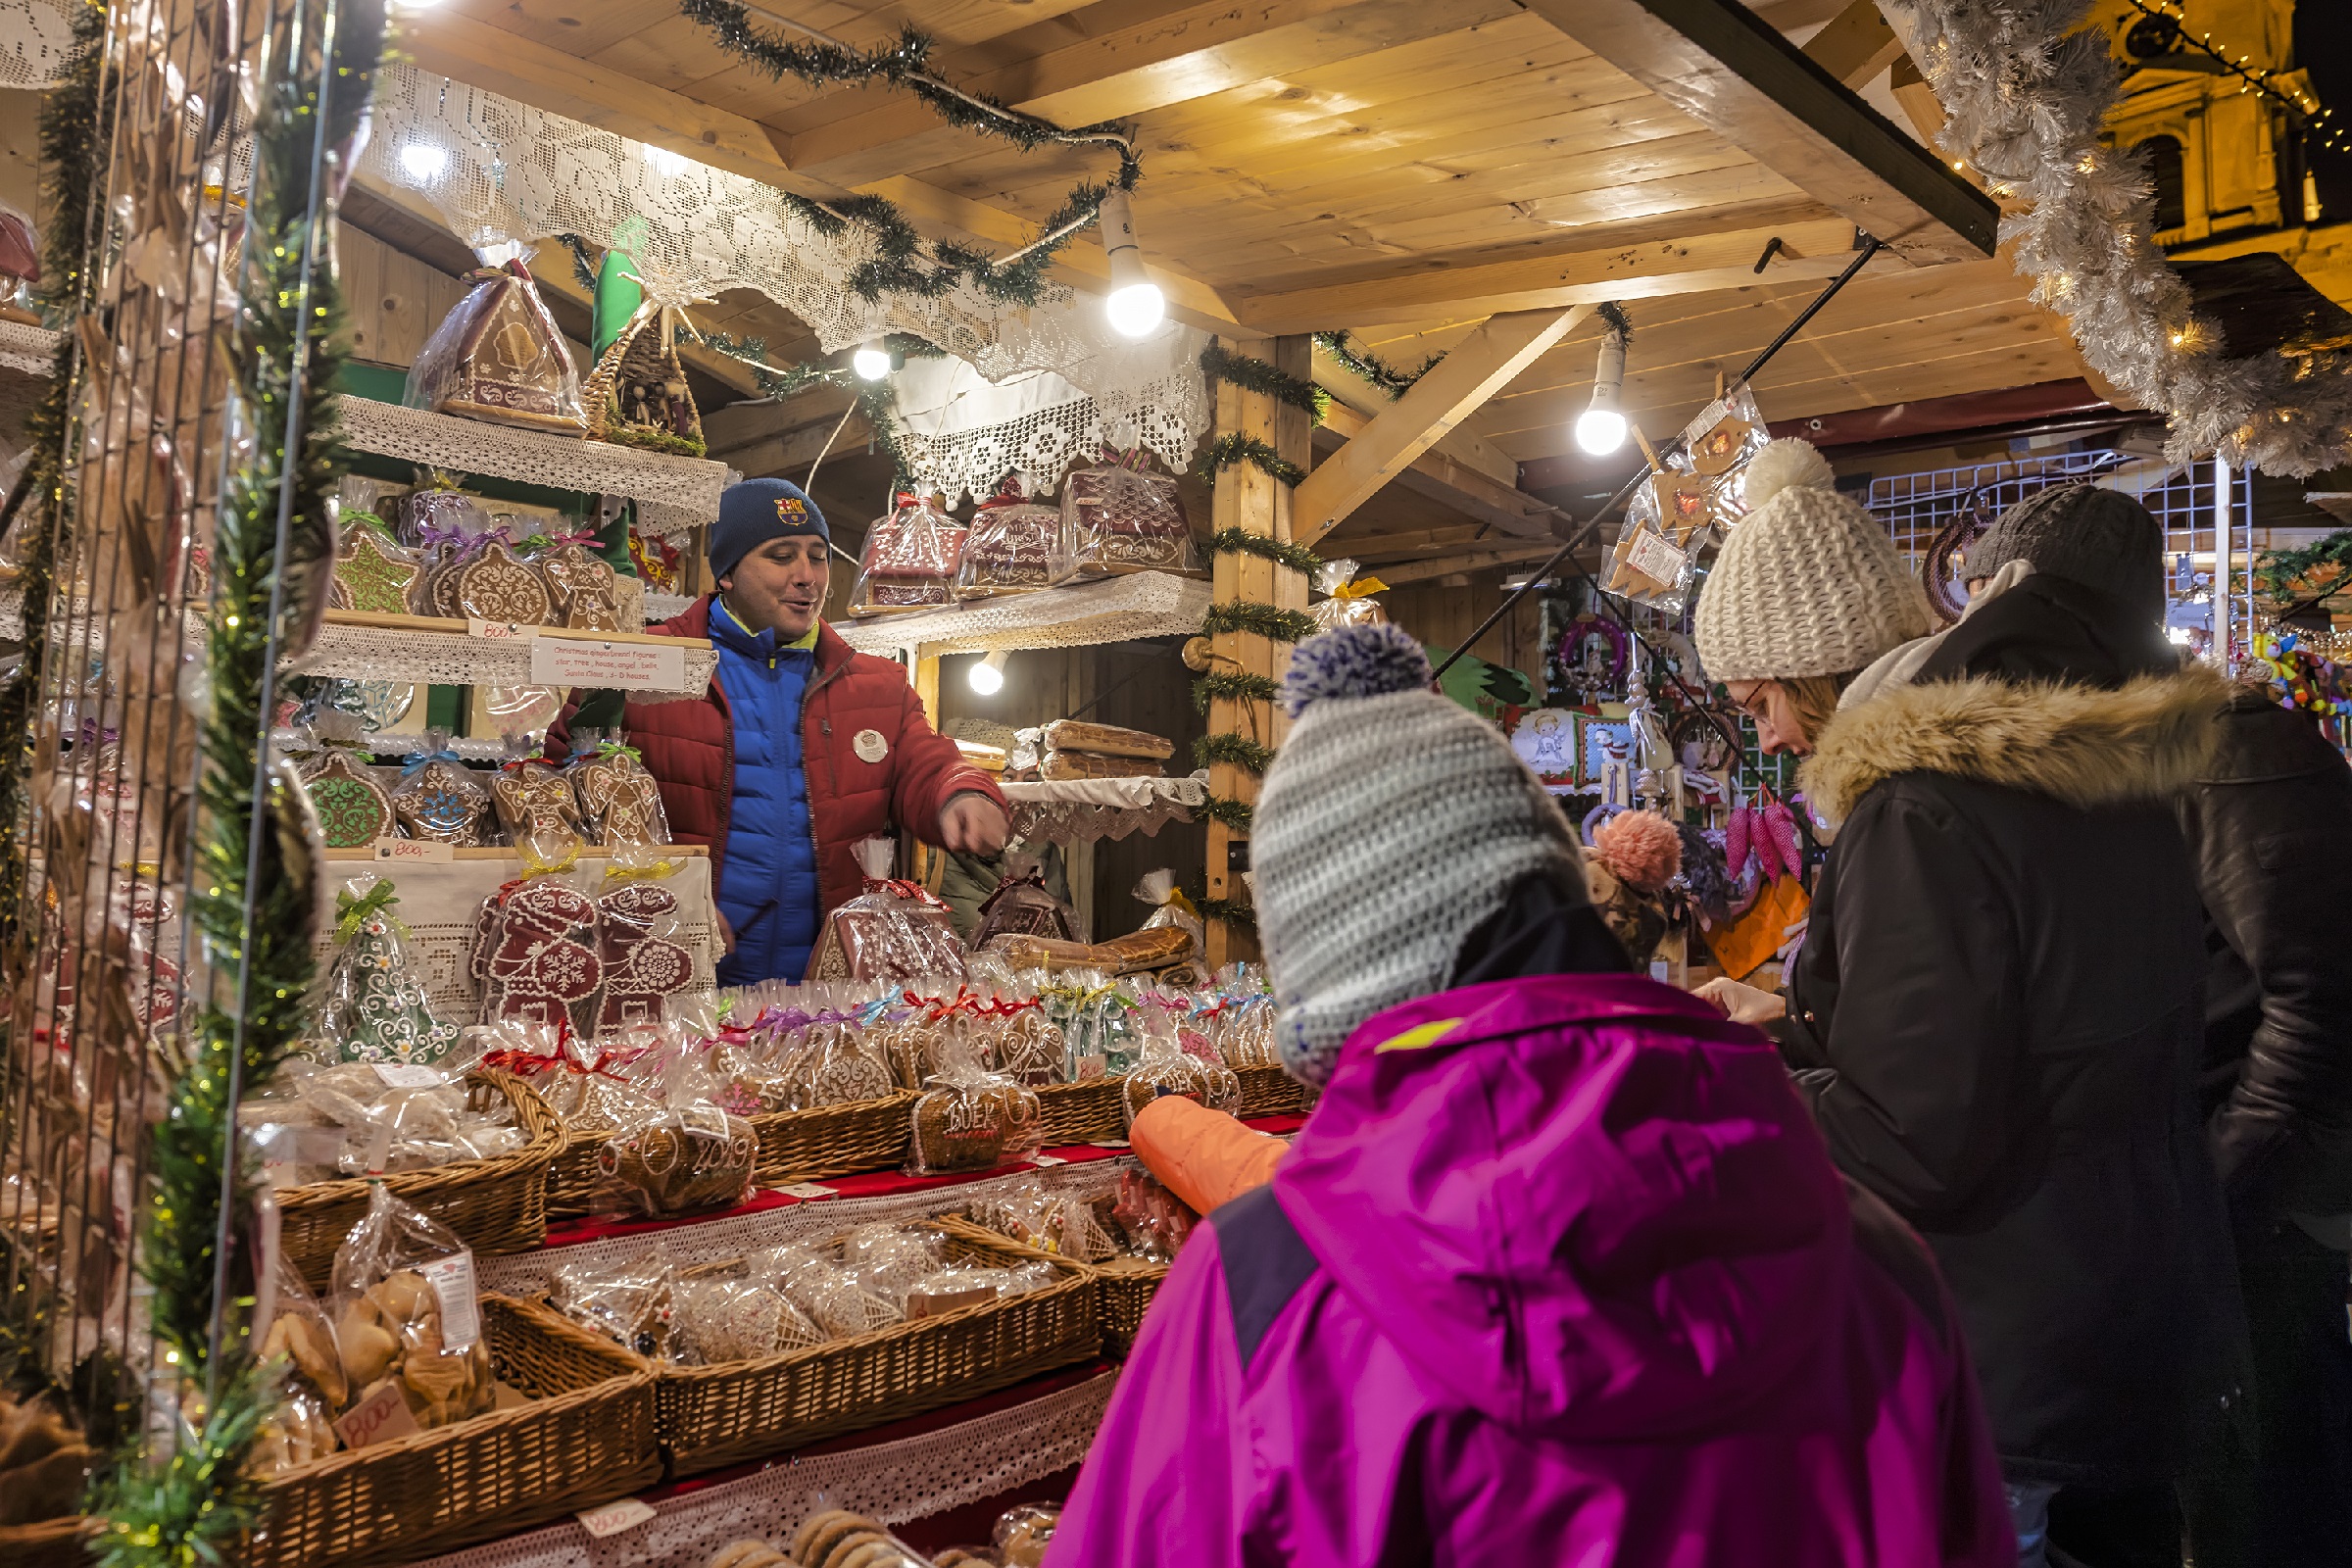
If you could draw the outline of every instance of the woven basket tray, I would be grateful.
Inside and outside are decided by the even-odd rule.
[[[370,1178],[349,1178],[281,1189],[275,1197],[281,1213],[281,1247],[314,1290],[327,1287],[335,1250],[367,1210],[370,1183],[379,1179],[390,1193],[447,1227],[480,1254],[525,1251],[543,1246],[546,1228],[548,1169],[564,1139],[559,1121],[534,1091],[511,1074],[494,1071],[467,1074],[468,1086],[504,1094],[514,1107],[525,1147],[511,1153]]]
[[[264,1528],[240,1560],[244,1568],[299,1568],[408,1559],[516,1532],[641,1490],[661,1477],[654,1377],[638,1358],[537,1303],[485,1294],[480,1303],[498,1376],[534,1398],[524,1405],[336,1455],[276,1475],[262,1486]]]
[[[897,1168],[905,1162],[911,1134],[911,1110],[916,1095],[902,1092],[883,1099],[805,1110],[759,1113],[748,1118],[760,1138],[760,1148],[754,1180],[768,1185]],[[550,1215],[566,1217],[597,1213],[602,1181],[596,1155],[611,1134],[600,1131],[569,1131],[550,1169],[547,1203]]]
[[[1168,1276],[1171,1265],[1122,1255],[1105,1263],[1080,1265],[1095,1281],[1104,1354],[1123,1360],[1132,1348],[1146,1311]],[[1061,1256],[1013,1240],[972,1222],[958,1220],[958,1227],[978,1230],[1001,1250],[1027,1258],[1068,1264]]]
[[[1037,1089],[1043,1119],[1043,1147],[1050,1148],[1125,1138],[1125,1126],[1121,1099],[1123,1081],[1113,1077],[1072,1084],[1043,1086]]]
[[[1057,1284],[1011,1299],[971,1306],[770,1358],[707,1366],[662,1366],[658,1374],[662,1439],[673,1478],[691,1475],[918,1414],[993,1392],[1053,1369],[1095,1357],[1100,1351],[1096,1284],[1083,1268],[1056,1260],[1065,1277]],[[1001,1265],[1024,1261],[1028,1253],[993,1233],[954,1218],[928,1222],[948,1236],[950,1254]]]
[[[1234,1069],[1242,1084],[1242,1103],[1238,1114],[1246,1118],[1281,1114],[1304,1114],[1314,1103],[1307,1089],[1280,1066],[1246,1066]]]
[[[65,1516],[34,1523],[0,1527],[0,1560],[13,1568],[87,1568],[91,1549],[103,1528],[102,1521],[81,1516]]]

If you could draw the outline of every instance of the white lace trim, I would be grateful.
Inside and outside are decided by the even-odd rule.
[[[386,732],[368,732],[360,748],[381,759],[395,760],[421,752],[424,746],[420,735]],[[508,755],[505,738],[474,738],[449,737],[444,748],[465,761],[501,761]],[[303,735],[293,728],[272,729],[272,740],[281,750],[292,751],[304,744]]]
[[[72,24],[63,7],[46,0],[0,0],[0,86],[36,89],[48,87],[62,75],[72,47]]]
[[[903,650],[933,654],[1081,646],[1163,636],[1188,636],[1199,632],[1211,598],[1209,582],[1159,572],[1141,572],[1090,583],[966,602],[955,608],[901,616],[887,616],[837,625],[846,642],[859,651],[881,653]]]
[[[708,523],[715,517],[720,494],[735,474],[722,463],[645,452],[611,444],[491,424],[347,395],[339,399],[345,439],[360,450],[468,474],[483,474],[564,490],[623,495],[636,500],[641,529],[650,534],[669,535]]]
[[[746,1477],[706,1487],[654,1504],[656,1518],[600,1544],[572,1521],[425,1562],[423,1568],[700,1568],[720,1546],[741,1539],[786,1541],[802,1521],[821,1506],[850,1508],[893,1527],[978,1502],[1080,1464],[1091,1445],[1118,1376],[1107,1371],[1078,1384],[1004,1409],[909,1438],[791,1459]]]
[[[374,680],[399,679],[428,685],[532,686],[530,639],[484,640],[452,633],[380,629],[332,623],[324,624],[311,650],[290,668],[307,675]],[[696,699],[706,693],[718,663],[715,649],[684,649],[684,681],[677,689],[630,691],[630,701],[649,702]]]
[[[46,378],[54,366],[54,356],[59,334],[54,330],[11,320],[0,320],[0,366],[30,375]],[[0,81],[4,78],[10,57],[5,41],[0,41]],[[9,0],[0,0],[0,28],[4,28]],[[5,32],[0,30],[0,40],[5,38]]]
[[[482,1288],[512,1295],[535,1295],[548,1290],[557,1268],[580,1263],[616,1267],[644,1254],[658,1243],[674,1266],[737,1259],[752,1251],[798,1242],[822,1240],[865,1223],[897,1223],[965,1210],[975,1202],[1007,1193],[1018,1185],[1038,1183],[1090,1198],[1114,1188],[1120,1169],[1133,1164],[1132,1155],[1108,1159],[1018,1171],[881,1197],[813,1200],[737,1217],[671,1225],[662,1230],[506,1256],[476,1258],[476,1272]],[[407,883],[401,882],[405,913]]]
[[[1068,844],[1097,840],[1120,840],[1138,832],[1153,837],[1168,822],[1192,822],[1194,809],[1204,803],[1208,789],[1203,779],[1189,776],[1176,778],[1142,778],[1005,783],[1001,787],[1012,808],[1011,830],[1015,838]]]

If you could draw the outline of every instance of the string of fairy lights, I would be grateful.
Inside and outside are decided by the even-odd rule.
[[[2273,80],[2283,74],[2271,69],[2253,66],[2249,55],[2234,56],[2214,41],[2211,34],[2189,31],[2183,0],[2124,0],[2127,5],[2147,18],[2171,24],[2180,45],[2215,62],[2224,73],[2241,80],[2240,92],[2257,92],[2280,105],[2310,138],[2336,152],[2352,152],[2352,141],[2346,140],[2346,132],[2333,122],[2333,110],[2317,102],[2306,91],[2281,87]]]

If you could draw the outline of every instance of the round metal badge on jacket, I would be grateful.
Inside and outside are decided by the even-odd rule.
[[[885,759],[889,752],[888,742],[879,731],[870,728],[858,731],[853,741],[854,750],[859,759],[869,763],[879,763]]]

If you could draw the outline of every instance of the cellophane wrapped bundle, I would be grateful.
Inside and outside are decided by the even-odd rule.
[[[1152,1006],[1142,1009],[1142,1046],[1137,1059],[1124,1078],[1122,1092],[1123,1118],[1130,1127],[1143,1108],[1163,1095],[1176,1095],[1228,1113],[1239,1111],[1242,1091],[1238,1077],[1223,1063],[1185,1052],[1175,1024],[1166,1012]]]
[[[575,731],[564,772],[572,784],[584,813],[589,842],[609,848],[670,845],[673,841],[657,779],[645,768],[639,750],[593,730]]]
[[[1199,569],[1190,528],[1174,477],[1150,471],[1150,454],[1141,447],[1123,455],[1106,449],[1101,464],[1069,473],[1060,505],[1078,572],[1096,576],[1148,570],[1189,572]]]
[[[1004,859],[1004,877],[980,906],[979,919],[970,943],[977,949],[996,936],[1008,933],[1066,941],[1075,939],[1075,911],[1045,888],[1042,864],[1034,857],[1007,852]]]
[[[523,261],[523,246],[511,240],[493,239],[476,247],[481,266],[465,277],[470,289],[434,331],[409,369],[403,400],[407,407],[563,434],[586,436],[587,422],[577,368]]]
[[[964,949],[945,905],[915,882],[890,879],[892,842],[879,838],[861,841],[854,850],[865,876],[864,891],[828,914],[809,972],[815,980],[902,981],[937,977],[958,982],[968,979]]]
[[[906,1172],[916,1176],[989,1169],[1007,1161],[1023,1159],[1038,1150],[1042,1134],[1042,1108],[1036,1093],[1005,1076],[987,1072],[967,1057],[950,1054],[912,1110],[912,1145]]]
[[[1119,1246],[1105,1228],[1091,1200],[1077,1194],[1054,1189],[1033,1178],[1019,1180],[1000,1195],[975,1203],[968,1214],[974,1222],[1024,1245],[1085,1263],[1099,1263],[1116,1254]]]
[[[471,1251],[443,1226],[377,1186],[371,1192],[368,1210],[335,1253],[330,1297],[342,1368],[354,1389],[354,1410],[367,1405],[387,1384],[396,1389],[416,1429],[432,1429],[489,1410],[494,1396],[490,1349],[478,1303]]]
[[[598,1152],[599,1168],[608,1183],[608,1194],[626,1207],[658,1218],[740,1202],[751,1187],[760,1143],[751,1123],[705,1101],[658,1109],[617,1130]]]
[[[341,1446],[334,1424],[351,1402],[352,1384],[345,1373],[329,1320],[289,1258],[281,1252],[274,1281],[270,1319],[263,1341],[262,1361],[280,1363],[285,1369],[281,1402],[265,1424],[251,1462],[252,1472],[265,1477],[327,1456]]]
[[[461,1026],[436,1014],[424,982],[424,967],[396,909],[399,901],[392,882],[366,871],[337,892],[336,951],[321,986],[316,1054],[318,1060],[434,1065],[450,1055],[460,1042]]]
[[[570,1320],[610,1339],[640,1355],[656,1361],[669,1359],[676,1315],[677,1281],[674,1270],[661,1247],[619,1264],[585,1261],[562,1265],[553,1270],[548,1303]]]
[[[571,884],[552,865],[538,863],[526,845],[524,876],[485,899],[478,913],[469,957],[470,976],[480,988],[482,1023],[506,1019],[564,1028],[585,1039],[594,1039],[602,1012],[606,980],[599,906],[593,897]]]
[[[239,1113],[266,1164],[288,1184],[431,1168],[454,1161],[486,1158],[519,1150],[525,1139],[514,1123],[512,1103],[504,1096],[429,1071],[418,1073],[399,1062],[319,1064],[298,1059],[288,1062],[268,1087],[245,1099]],[[397,1085],[385,1082],[387,1072],[401,1080]]]
[[[979,504],[964,546],[955,593],[963,600],[1050,588],[1069,578],[1076,569],[1061,509],[1031,500],[1022,475],[1008,474],[993,496]]]
[[[1329,630],[1348,625],[1378,624],[1389,620],[1385,608],[1372,595],[1386,590],[1386,585],[1376,577],[1357,580],[1359,562],[1343,558],[1325,563],[1314,574],[1314,586],[1327,597],[1310,606],[1309,613],[1320,629]]]
[[[899,493],[890,514],[869,525],[848,608],[852,616],[866,617],[921,611],[948,606],[956,602],[956,587],[961,567],[967,531],[929,497]]]

